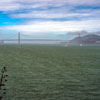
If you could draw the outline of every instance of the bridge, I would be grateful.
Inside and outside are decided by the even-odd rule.
[[[22,39],[21,38],[21,33],[19,31],[17,39],[4,39],[0,40],[0,43],[10,42],[8,41],[13,42],[14,42],[14,41],[18,43],[19,44],[21,44],[21,42],[65,42],[63,43],[67,42],[65,43],[69,42],[69,40],[59,39],[24,39],[26,38]]]

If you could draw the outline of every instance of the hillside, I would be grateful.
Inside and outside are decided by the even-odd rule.
[[[80,37],[77,37],[71,40],[69,43],[73,43],[76,44],[80,42],[80,43],[85,44],[96,44],[99,40],[100,42],[100,36],[98,35],[92,34],[88,34],[90,35],[86,35],[79,38]]]

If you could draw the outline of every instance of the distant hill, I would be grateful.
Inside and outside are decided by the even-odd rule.
[[[86,35],[79,38],[80,37],[77,37],[73,39],[68,43],[72,43],[75,44],[79,43],[79,40],[81,44],[95,44],[100,42],[100,36],[95,34],[88,34],[90,35]]]

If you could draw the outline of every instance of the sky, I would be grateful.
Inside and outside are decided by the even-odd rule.
[[[50,37],[52,38],[58,36],[56,37],[61,37],[65,35],[67,33],[75,33],[78,31],[83,32],[83,30],[87,32],[85,33],[100,31],[100,0],[0,0],[0,33],[1,35],[5,34],[9,36],[15,33],[20,32],[24,35],[28,36],[29,35],[33,35],[37,37],[38,38],[37,36],[41,37],[44,36]]]

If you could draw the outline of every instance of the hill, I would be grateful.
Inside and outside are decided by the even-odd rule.
[[[80,37],[77,37],[71,40],[69,43],[73,43],[76,44],[80,42],[82,44],[95,44],[99,43],[100,39],[100,36],[95,34],[88,34],[90,35],[86,35],[79,38]]]

